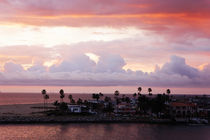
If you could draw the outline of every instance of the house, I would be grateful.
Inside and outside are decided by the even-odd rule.
[[[135,114],[136,112],[136,108],[130,104],[128,103],[123,102],[115,106],[114,113],[119,114]]]
[[[68,108],[71,113],[83,113],[88,112],[88,110],[87,106],[83,105],[68,105]]]
[[[91,109],[84,105],[68,105],[68,108],[71,113],[84,113],[95,114],[97,113],[91,110]]]
[[[193,117],[196,115],[197,111],[197,105],[196,103],[182,102],[172,102],[169,104],[170,108],[170,115],[174,117],[180,118]]]

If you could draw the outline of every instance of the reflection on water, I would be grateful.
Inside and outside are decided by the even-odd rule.
[[[65,139],[79,140],[83,139],[88,140],[135,140],[169,140],[167,139],[174,140],[189,140],[187,139],[194,140],[209,140],[210,136],[209,129],[210,131],[210,126],[184,126],[176,125],[178,126],[163,125],[139,124],[55,124],[51,125],[0,125],[0,140],[27,139],[33,139],[56,140],[67,140]]]

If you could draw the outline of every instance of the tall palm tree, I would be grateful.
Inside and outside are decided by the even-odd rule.
[[[41,93],[43,94],[41,95],[45,95],[46,94],[46,90],[44,88]]]
[[[62,89],[59,91],[60,95],[60,102],[63,102],[63,98],[65,97],[64,90]]]
[[[151,91],[152,93],[152,89],[150,88],[148,88],[149,96],[153,95],[152,94]]]
[[[49,99],[49,95],[47,94],[44,95],[45,103],[47,106],[47,100]],[[44,107],[45,109],[45,106]]]
[[[120,102],[118,97],[120,93],[117,89],[114,93],[116,102],[118,105]]]
[[[92,96],[92,98],[97,100],[98,101],[100,97],[100,94],[95,93],[97,94],[93,93]]]
[[[170,89],[167,89],[166,92],[168,95],[172,92],[171,91]]]
[[[135,93],[134,92],[133,97],[136,98],[137,94]]]
[[[42,96],[43,96],[44,104],[44,109],[45,107],[45,100],[46,90],[44,88],[41,92]]]
[[[119,92],[117,89],[114,93],[115,97],[118,97],[120,93]]]
[[[82,99],[79,98],[77,101],[77,104],[80,105],[83,103]]]
[[[105,96],[100,92],[99,91],[99,96],[101,97]]]
[[[167,99],[169,102],[171,100],[170,97],[171,90],[169,89],[167,89],[166,92],[168,96]]]
[[[71,104],[73,98],[71,94],[69,94],[68,97],[70,101]]]
[[[142,90],[142,87],[138,87],[138,95],[140,95]]]

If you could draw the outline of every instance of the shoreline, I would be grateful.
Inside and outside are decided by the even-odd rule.
[[[6,117],[0,117],[0,125],[3,124],[55,124],[72,123],[135,123],[160,124],[166,124],[170,125],[179,124],[188,124],[186,123],[177,123],[173,122],[170,120],[154,120],[140,119],[136,120],[130,119],[124,120],[126,119],[121,119],[117,118],[113,119],[98,119],[94,118],[97,116],[91,117],[93,118],[80,117],[76,119],[68,117],[70,118],[65,117],[65,118],[60,116],[52,117],[43,116],[37,117],[19,116],[12,116],[14,117],[8,116],[4,116]]]
[[[53,124],[74,123],[137,123],[158,124],[165,124],[170,125],[189,124],[189,122],[177,122],[173,121],[170,119],[152,119],[148,117],[134,116],[136,117],[122,117],[124,116],[118,117],[111,116],[95,115],[73,115],[53,116],[55,115],[47,116],[47,115],[43,113],[44,109],[42,103],[38,104],[22,104],[4,105],[0,105],[0,125],[3,124]],[[48,106],[49,108],[53,108],[53,104],[49,104]],[[204,125],[208,125],[210,124],[206,124]]]

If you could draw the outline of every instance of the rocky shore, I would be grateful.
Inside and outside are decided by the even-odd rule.
[[[174,123],[170,120],[159,120],[141,119],[123,118],[111,118],[105,117],[107,118],[101,118],[94,116],[89,117],[85,116],[83,117],[76,117],[58,116],[20,116],[1,116],[0,119],[0,124],[27,124],[46,123],[160,123],[167,124]]]

